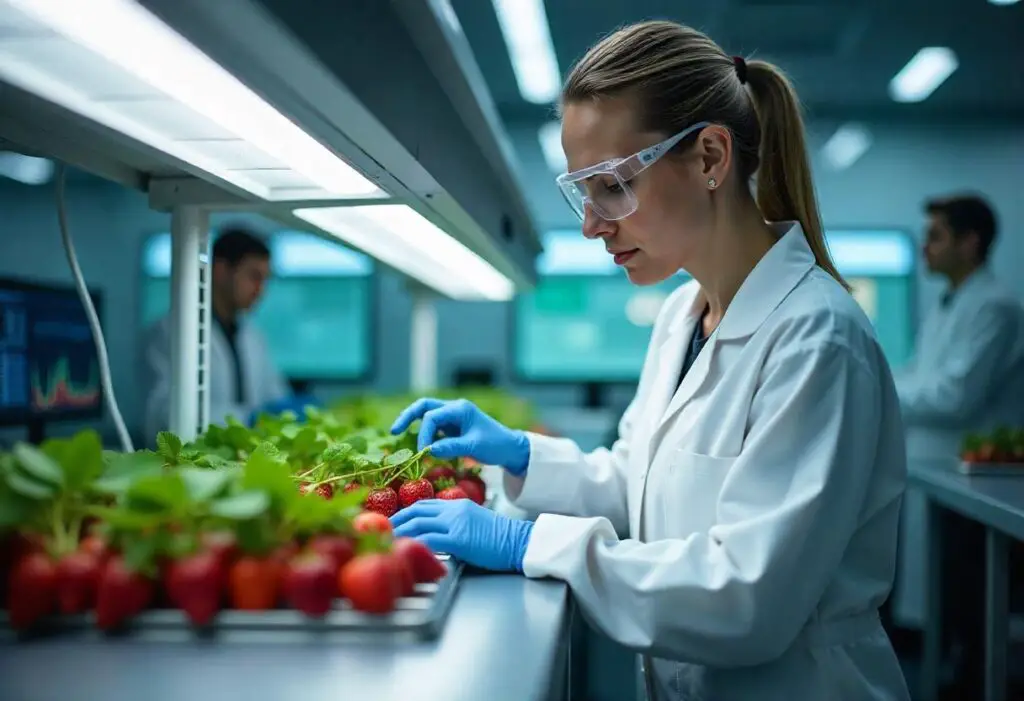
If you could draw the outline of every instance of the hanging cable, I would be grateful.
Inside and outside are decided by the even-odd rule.
[[[111,378],[109,360],[101,325],[79,265],[68,227],[65,194],[66,166],[59,162],[56,175],[56,194],[58,221],[64,248],[75,282],[78,293],[87,315],[98,357],[102,391],[108,402],[122,448],[123,452],[134,452],[133,445],[116,400]]]

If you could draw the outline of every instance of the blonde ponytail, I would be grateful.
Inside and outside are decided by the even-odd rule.
[[[765,61],[753,60],[746,63],[746,78],[761,128],[761,134],[756,199],[764,218],[769,221],[795,220],[800,223],[818,265],[846,287],[846,283],[834,265],[826,245],[823,226],[816,199],[804,133],[804,125],[797,96],[787,77],[775,66]]]

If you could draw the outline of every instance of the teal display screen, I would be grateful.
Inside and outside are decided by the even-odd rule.
[[[613,263],[599,241],[588,241],[575,232],[554,231],[546,237],[544,254],[538,259],[538,285],[533,292],[516,297],[514,325],[514,360],[516,373],[521,380],[539,382],[636,382],[644,359],[652,325],[662,302],[674,289],[689,279],[684,273],[652,287],[635,287]],[[913,241],[905,232],[889,230],[834,230],[826,234],[831,252],[854,295],[874,324],[881,344],[892,366],[899,366],[909,358],[913,342],[914,272],[915,251]]]
[[[302,232],[281,232],[270,237],[273,274],[267,285],[262,299],[252,314],[252,319],[265,335],[274,361],[283,374],[294,379],[351,380],[364,378],[371,372],[374,348],[372,323],[373,305],[373,264],[369,257],[342,246]],[[170,234],[158,234],[148,238],[144,247],[141,304],[141,322],[145,328],[170,311]]]

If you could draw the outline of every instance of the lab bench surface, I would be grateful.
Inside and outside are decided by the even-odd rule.
[[[51,701],[74,699],[84,701],[206,701],[251,701],[333,701],[344,698],[384,701],[544,701],[563,698],[567,695],[570,598],[565,583],[547,580],[531,580],[515,575],[466,575],[463,579],[440,637],[430,642],[397,641],[367,637],[334,640],[318,644],[302,643],[132,642],[128,641],[51,639],[0,645],[0,700]]]
[[[1009,626],[1009,556],[1011,539],[1024,540],[1024,478],[1018,474],[996,475],[967,475],[960,472],[955,461],[911,462],[908,469],[909,484],[924,493],[932,503],[929,520],[937,518],[936,509],[950,509],[985,526],[985,638],[984,645],[985,701],[1007,701]],[[921,701],[933,701],[939,697],[939,678],[943,655],[942,601],[944,585],[938,574],[943,553],[940,529],[931,529],[927,550],[927,576],[926,607],[920,697]]]
[[[960,472],[956,463],[952,461],[912,462],[909,467],[909,484],[923,491],[932,500],[973,520],[1002,532],[1018,540],[1024,540],[1024,477],[1019,474],[997,475],[967,475]]]

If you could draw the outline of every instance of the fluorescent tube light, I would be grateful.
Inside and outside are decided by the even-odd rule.
[[[889,87],[890,96],[894,101],[907,103],[924,101],[958,68],[958,60],[954,52],[946,47],[924,47],[892,78]]]
[[[294,210],[294,215],[364,251],[371,256],[449,297],[462,300],[481,299],[504,301],[511,299],[514,293],[514,284],[486,261],[443,231],[416,211],[405,205],[383,204],[344,207],[303,208]]]
[[[53,162],[45,158],[33,157],[11,152],[1,152],[0,157],[0,175],[28,185],[41,185],[49,182],[52,178],[55,170]]]
[[[0,75],[9,82],[181,160],[266,200],[382,196],[378,187],[133,0],[0,0]]]
[[[850,123],[839,127],[826,143],[823,148],[823,154],[827,164],[834,170],[843,170],[854,164],[868,149],[871,143],[871,136],[867,128],[859,124]]]
[[[563,174],[567,168],[567,160],[561,144],[561,122],[553,121],[540,126],[538,133],[538,139],[548,168],[555,174]]]
[[[494,9],[507,47],[520,93],[526,101],[537,104],[548,104],[554,102],[560,91],[561,78],[545,10],[544,0],[493,0]]]
[[[1020,0],[988,0],[990,4],[998,6],[1007,6],[1015,4]]]

